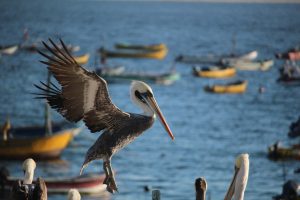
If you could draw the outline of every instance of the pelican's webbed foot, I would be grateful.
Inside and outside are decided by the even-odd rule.
[[[107,185],[107,191],[111,192],[109,193],[114,193],[115,191],[118,192],[118,189],[115,181],[114,174],[111,167],[110,161],[104,161],[103,166],[104,171],[106,176],[103,182],[103,183]]]

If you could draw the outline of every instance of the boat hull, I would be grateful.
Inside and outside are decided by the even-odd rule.
[[[274,62],[273,60],[268,60],[259,62],[243,61],[239,61],[227,64],[230,66],[234,67],[239,70],[254,71],[260,70],[261,71],[266,71],[270,69],[273,66]]]
[[[150,51],[146,50],[140,51],[110,51],[103,49],[100,50],[101,57],[104,58],[141,58],[156,59],[160,60],[164,59],[168,52],[168,48],[164,48],[156,51]]]
[[[86,64],[88,61],[90,57],[90,56],[88,53],[80,56],[74,56],[75,61],[80,65]]]
[[[210,69],[204,70],[198,70],[194,68],[194,75],[199,77],[210,78],[227,78],[235,76],[236,72],[235,68],[228,68],[212,67],[208,68]]]
[[[246,91],[247,87],[247,81],[242,81],[238,84],[234,84],[218,85],[208,86],[204,87],[204,90],[209,92],[216,93],[226,93],[233,94],[244,93]]]
[[[44,178],[45,183],[47,188],[47,193],[49,194],[53,194],[68,193],[69,189],[76,188],[79,192],[81,194],[100,194],[106,192],[106,186],[103,182],[105,178],[104,174],[100,175],[92,174],[88,174],[86,175],[70,178],[61,178],[63,177],[57,178]],[[12,177],[7,177],[7,181],[5,183],[5,190],[10,191],[15,182],[16,182],[21,179]]]
[[[21,138],[9,139],[6,141],[0,140],[0,159],[24,159],[30,157],[37,159],[54,159],[59,157],[62,151],[68,144],[72,139],[75,133],[79,132],[79,128],[72,129],[68,129],[54,134],[49,136],[36,137],[30,138]]]
[[[296,51],[298,52],[289,52],[288,55],[288,59],[295,61],[300,60],[300,51]]]
[[[289,148],[280,147],[274,148],[274,145],[273,145],[268,148],[268,156],[270,159],[277,160],[284,160],[289,159],[300,160],[300,151],[299,147],[293,148],[295,147]]]
[[[4,47],[0,48],[0,53],[8,55],[11,55],[15,53],[18,49],[18,45],[14,45],[12,46]]]
[[[143,50],[156,51],[164,49],[167,49],[166,45],[161,43],[160,44],[144,45],[135,45],[129,44],[119,43],[115,45],[115,48],[122,49],[128,49]]]
[[[169,73],[157,74],[135,73],[131,73],[111,74],[106,74],[104,73],[98,74],[108,82],[110,83],[119,82],[126,82],[134,80],[139,80],[147,82],[157,83],[158,84],[169,85],[176,81],[180,79],[180,74],[176,72],[173,72]]]

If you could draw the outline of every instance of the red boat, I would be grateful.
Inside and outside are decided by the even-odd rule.
[[[82,194],[101,194],[106,191],[106,185],[104,184],[103,183],[105,176],[104,174],[100,175],[92,174],[88,174],[84,175],[71,178],[45,178],[44,180],[46,184],[47,188],[48,194],[55,193],[67,193],[70,189],[75,188]],[[10,190],[14,183],[18,180],[20,180],[20,178],[6,177],[8,178],[4,181],[5,189],[6,191],[10,191]],[[4,180],[0,181],[0,182],[4,182],[2,181]]]
[[[294,52],[289,52],[288,55],[288,59],[291,59],[289,60],[295,61],[300,60],[300,51],[296,51]]]

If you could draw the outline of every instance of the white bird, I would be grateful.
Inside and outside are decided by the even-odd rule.
[[[32,184],[34,176],[34,171],[36,167],[36,164],[34,160],[30,158],[26,159],[23,163],[22,167],[24,172],[24,175],[23,184]]]
[[[235,165],[235,172],[232,180],[228,190],[226,194],[224,199],[227,200],[231,200],[232,198],[232,196],[234,200],[243,200],[244,198],[244,193],[247,185],[249,170],[249,155],[247,154],[241,154],[236,158]]]
[[[32,200],[47,200],[47,188],[45,183],[43,179],[39,177],[37,181],[33,182],[34,174],[34,172],[36,168],[36,164],[34,160],[30,158],[26,159],[23,163],[22,168],[24,172],[24,178],[22,183],[20,180],[15,183],[12,189],[12,196],[11,194],[13,200],[25,199]]]
[[[68,193],[68,200],[81,200],[81,196],[78,190],[76,189],[70,189]]]

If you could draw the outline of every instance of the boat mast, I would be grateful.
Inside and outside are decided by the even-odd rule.
[[[48,135],[52,135],[52,127],[51,116],[50,107],[48,103],[45,103],[45,134]],[[47,86],[50,86],[51,74],[48,70],[47,77]]]

